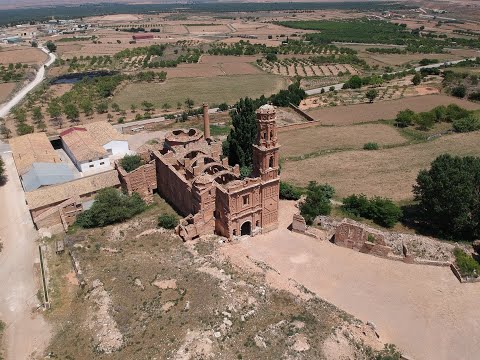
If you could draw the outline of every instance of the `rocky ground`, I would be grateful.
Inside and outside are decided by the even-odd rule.
[[[175,234],[156,227],[157,207],[147,213],[124,224],[93,230],[79,230],[70,240],[70,247],[81,275],[80,280],[73,275],[71,258],[67,253],[56,255],[53,251],[53,240],[49,241],[50,296],[53,305],[47,316],[55,325],[56,333],[48,349],[49,358],[102,359],[303,359],[372,359],[384,345],[377,338],[373,326],[365,324],[317,297],[306,288],[293,282],[285,285],[276,282],[276,271],[265,264],[243,259],[244,264],[239,264],[222,256],[220,249],[231,245],[214,236],[195,242],[183,243]],[[86,282],[83,288],[79,286],[79,280]]]

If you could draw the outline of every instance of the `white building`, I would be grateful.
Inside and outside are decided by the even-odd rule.
[[[107,170],[113,168],[109,156],[121,157],[129,152],[128,143],[125,136],[119,133],[107,122],[96,122],[79,127],[72,127],[60,133],[63,148],[80,172],[96,170]]]

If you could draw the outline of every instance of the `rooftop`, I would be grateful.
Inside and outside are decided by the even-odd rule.
[[[16,137],[9,140],[17,170],[20,176],[26,173],[34,163],[60,163],[61,161],[60,157],[53,148],[45,133],[39,132]]]
[[[102,146],[112,141],[127,141],[127,136],[120,133],[109,123],[105,121],[99,121],[97,122],[90,123],[83,126],[92,136],[96,140],[98,144]]]
[[[30,210],[36,209],[44,206],[61,202],[73,197],[91,193],[107,187],[113,187],[120,184],[117,171],[115,170],[109,170],[111,171],[104,172],[81,178],[65,183],[40,188],[30,192],[25,193],[27,203]]]
[[[108,157],[107,151],[99,144],[98,140],[94,137],[92,133],[84,128],[73,127],[64,131],[60,134],[63,140],[71,152],[78,161],[82,162],[100,158],[101,157]]]

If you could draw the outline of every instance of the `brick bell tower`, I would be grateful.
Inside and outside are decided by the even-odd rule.
[[[253,172],[255,177],[260,177],[262,182],[261,188],[262,190],[262,225],[263,233],[272,230],[278,227],[279,184],[280,183],[279,172],[279,150],[280,146],[277,141],[276,116],[276,110],[274,106],[268,104],[260,107],[256,113],[258,130],[256,143],[253,147]]]

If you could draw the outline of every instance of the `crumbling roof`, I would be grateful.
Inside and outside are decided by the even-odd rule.
[[[101,157],[107,157],[108,155],[107,151],[104,149],[90,132],[83,128],[71,128],[61,133],[62,139],[65,143],[75,158],[80,162],[88,161],[93,159],[97,159]]]
[[[91,135],[97,142],[98,144],[102,146],[112,141],[127,141],[127,137],[115,130],[111,124],[105,121],[99,121],[84,125],[84,127]]]
[[[108,171],[81,178],[65,183],[43,187],[33,191],[25,193],[27,203],[30,210],[36,209],[44,206],[61,202],[73,197],[88,194],[99,190],[105,188],[118,186],[120,183],[116,169]]]
[[[45,133],[39,132],[16,137],[9,140],[17,170],[20,176],[27,172],[31,167],[33,163],[41,162],[44,163],[61,163],[61,158],[53,148]]]

